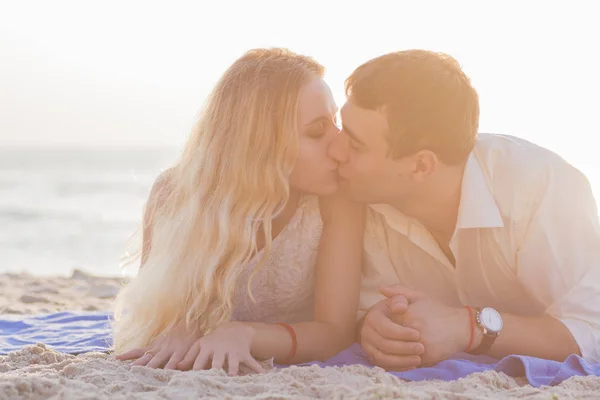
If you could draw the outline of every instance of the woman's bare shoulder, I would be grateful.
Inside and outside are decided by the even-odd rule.
[[[148,203],[153,207],[160,207],[171,193],[173,191],[175,176],[174,172],[174,168],[169,168],[164,171],[157,177],[152,186],[149,197]]]

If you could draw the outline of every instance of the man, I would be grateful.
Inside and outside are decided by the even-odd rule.
[[[373,363],[388,369],[404,369],[436,363],[462,351],[500,358],[514,353],[561,361],[571,354],[578,354],[591,361],[600,362],[600,230],[595,202],[586,177],[554,153],[515,137],[478,134],[479,98],[457,62],[449,56],[418,49],[383,55],[358,67],[345,83],[348,100],[341,111],[343,130],[329,152],[338,160],[342,188],[357,201],[371,204],[365,240],[366,261],[361,297],[361,312],[367,312],[362,322],[361,345]]]

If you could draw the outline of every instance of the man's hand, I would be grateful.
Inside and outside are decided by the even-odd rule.
[[[391,316],[393,321],[406,327],[415,329],[420,332],[420,340],[425,350],[421,357],[421,365],[434,365],[467,348],[470,336],[470,317],[467,309],[450,307],[422,294],[399,285],[393,285],[381,289],[381,293],[388,297],[387,301],[393,301],[397,298],[408,300],[409,305],[406,311],[401,314],[397,313]]]
[[[420,335],[418,330],[402,326],[392,321],[392,317],[406,312],[409,305],[407,299],[402,296],[393,296],[395,297],[383,300],[373,306],[365,317],[360,336],[361,346],[373,364],[389,370],[406,370],[415,368],[421,364],[421,354],[425,351],[423,344],[419,343]]]

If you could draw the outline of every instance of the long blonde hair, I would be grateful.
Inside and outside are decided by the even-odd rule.
[[[265,240],[264,251],[257,269],[263,264],[271,249],[271,220],[282,208],[290,196],[289,177],[296,161],[298,150],[297,114],[299,94],[302,86],[311,80],[323,76],[324,68],[312,59],[284,49],[256,49],[247,52],[226,71],[208,98],[206,105],[186,144],[181,158],[169,173],[169,190],[159,208],[146,207],[146,217],[153,226],[150,252],[138,274],[121,292],[117,298],[114,326],[114,347],[117,352],[148,346],[155,338],[184,323],[190,329],[208,332],[232,317],[234,294],[242,267],[257,253],[257,233],[261,227]]]

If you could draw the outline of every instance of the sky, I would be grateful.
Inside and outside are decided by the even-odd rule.
[[[554,150],[588,174],[600,189],[600,158],[596,149],[599,135],[600,89],[598,43],[600,32],[594,1],[418,1],[261,1],[110,1],[0,1],[0,145],[94,145],[127,146],[182,145],[208,92],[221,74],[237,57],[250,48],[280,46],[312,56],[327,67],[326,79],[340,105],[344,102],[343,81],[360,63],[390,51],[419,48],[449,53],[460,62],[479,94],[481,103],[480,131],[517,135]]]

